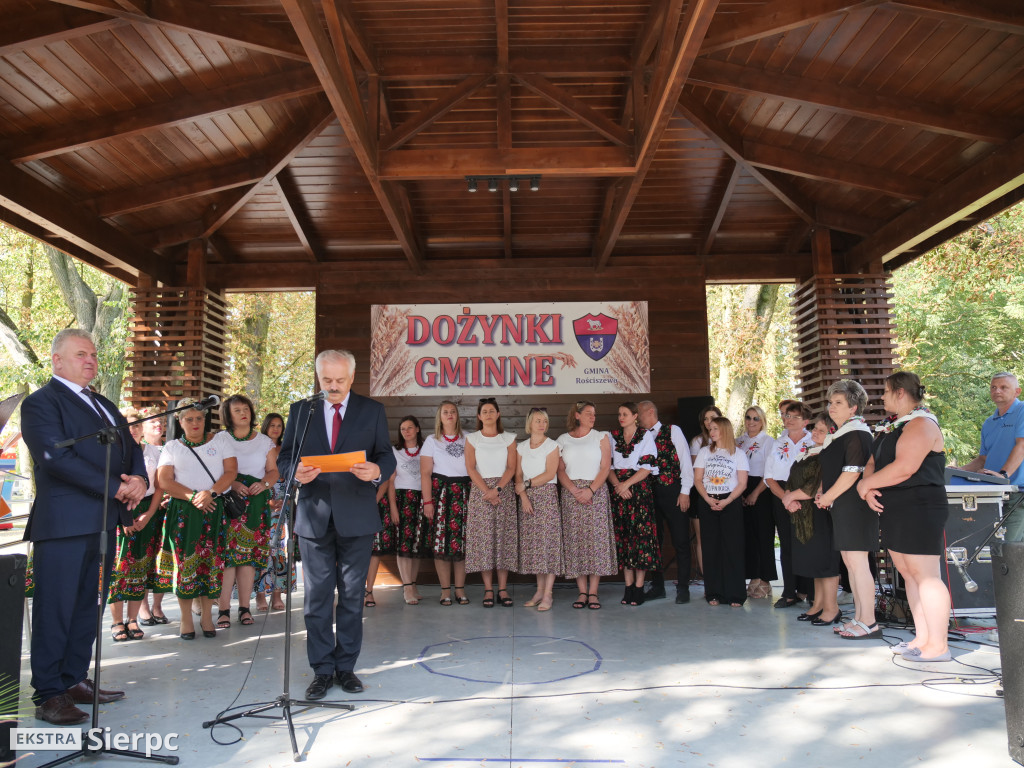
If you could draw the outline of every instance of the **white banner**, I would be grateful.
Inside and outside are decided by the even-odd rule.
[[[370,395],[374,397],[523,394],[646,393],[650,391],[649,343],[647,302],[569,302],[563,303],[396,305],[373,305],[371,309],[371,347]]]

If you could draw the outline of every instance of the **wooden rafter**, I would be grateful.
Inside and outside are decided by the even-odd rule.
[[[443,96],[432,103],[381,138],[379,145],[381,151],[393,150],[403,145],[474,93],[490,79],[492,75],[486,74],[468,78],[452,88]]]
[[[541,96],[567,114],[575,118],[614,143],[624,147],[632,145],[632,136],[629,131],[592,108],[583,101],[573,96],[540,75],[516,75],[516,79],[529,89]]]
[[[772,0],[767,3],[747,11],[729,15],[724,15],[715,21],[705,39],[700,53],[705,54],[783,33],[790,30],[813,24],[823,19],[858,9],[880,4],[884,0]]]
[[[673,35],[667,39],[672,39],[672,54],[666,58],[665,71],[655,72],[654,81],[664,85],[653,93],[647,113],[652,117],[645,126],[637,120],[636,172],[612,208],[610,217],[602,220],[593,251],[595,267],[600,270],[606,265],[653,160],[655,152],[668,125],[677,103],[684,83],[717,8],[719,0],[693,0],[687,5],[681,31],[677,33],[678,25],[673,26]],[[668,27],[673,21],[671,5],[666,17]]]
[[[122,270],[133,274],[143,272],[163,281],[171,280],[172,271],[170,263],[145,248],[119,230],[100,220],[63,195],[55,191],[30,174],[6,162],[0,162],[0,206],[58,237]]]
[[[0,27],[0,55],[15,51],[22,50],[97,33],[123,25],[124,21],[102,14],[47,4],[34,13],[7,19]]]
[[[951,21],[988,29],[1008,34],[1020,35],[1024,34],[1024,6],[1014,0],[895,0],[886,4],[898,10],[906,10],[919,15],[935,18],[941,21]]]
[[[322,260],[314,246],[314,241],[307,211],[301,201],[293,180],[285,168],[280,173],[270,179],[269,183],[275,191],[296,234],[304,251],[313,262]]]
[[[393,230],[412,269],[421,273],[423,259],[409,210],[403,205],[400,198],[378,175],[371,136],[366,125],[361,102],[348,85],[346,76],[321,25],[318,13],[313,4],[302,0],[282,0],[282,4],[332,105],[351,147]],[[346,50],[343,40],[339,47]]]
[[[25,162],[80,149],[116,138],[140,133],[204,117],[210,117],[255,105],[294,98],[319,92],[322,88],[314,75],[307,67],[229,86],[200,94],[190,95],[186,98],[178,97],[132,110],[75,122],[71,130],[66,124],[40,133],[25,141],[0,144],[0,156],[11,158],[16,162]]]
[[[703,240],[702,249],[698,252],[703,255],[709,254],[722,222],[742,170],[741,165],[733,160],[729,177],[717,202],[715,215]]]
[[[691,70],[689,82],[728,92],[770,96],[815,108],[822,108],[832,112],[981,141],[1004,142],[1016,136],[1021,130],[1020,121],[944,109],[932,105],[916,103],[904,97],[887,96],[852,87],[825,83],[781,72],[771,72],[736,64],[708,59],[698,59]]]
[[[497,149],[408,149],[382,153],[378,172],[381,179],[396,181],[426,179],[456,179],[468,175],[529,175],[544,174],[567,177],[601,177],[633,175],[635,169],[629,153],[621,147],[554,146],[533,148],[515,148],[503,153]]]
[[[379,74],[383,80],[409,82],[463,78],[476,74],[499,71],[499,63],[495,55],[484,53],[446,54],[433,53],[413,54],[395,51],[382,51],[377,56]],[[556,48],[538,46],[529,48],[529,52],[510,51],[508,67],[509,74],[542,74],[546,76],[605,77],[627,77],[633,69],[630,60],[621,53],[609,52],[584,58],[573,55],[566,47]]]
[[[134,22],[156,25],[202,35],[290,59],[305,60],[303,50],[293,34],[287,29],[266,24],[232,9],[193,0],[149,0],[134,2],[121,2],[117,0],[51,0],[53,2],[105,14]]]
[[[756,167],[825,182],[840,184],[914,201],[923,199],[935,186],[930,182],[883,169],[842,161],[807,152],[799,152],[756,142],[744,141],[743,153],[748,162]]]
[[[935,191],[925,199],[886,224],[847,253],[847,269],[859,268],[877,261],[884,263],[947,228],[995,200],[1024,185],[1024,134],[988,155]]]
[[[325,13],[334,13],[344,25],[344,39],[354,55],[368,75],[375,75],[379,73],[375,62],[371,47],[367,41],[363,30],[352,13],[351,4],[340,0],[331,0],[330,5],[331,11],[328,11],[328,5],[325,5]],[[329,17],[329,24],[335,23]]]

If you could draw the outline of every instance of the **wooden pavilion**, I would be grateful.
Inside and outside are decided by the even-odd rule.
[[[706,283],[798,282],[794,307],[802,386],[813,402],[832,379],[851,373],[875,391],[892,364],[886,280],[890,270],[1024,198],[1024,4],[1015,0],[298,0],[0,0],[0,219],[128,282],[137,288],[130,399],[148,404],[157,393],[196,394],[220,390],[224,291],[301,289],[317,291],[316,345],[346,347],[367,358],[371,304],[510,301],[640,300],[649,302],[652,396],[672,418],[676,398],[708,392]],[[368,373],[363,366],[355,384],[364,391]]]

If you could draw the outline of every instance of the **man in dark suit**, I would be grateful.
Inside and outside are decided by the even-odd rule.
[[[74,704],[91,704],[95,685],[87,676],[96,632],[97,599],[104,605],[113,557],[116,524],[133,525],[132,510],[144,496],[149,482],[141,450],[125,430],[112,446],[110,474],[105,476],[105,448],[95,437],[58,450],[54,444],[126,421],[113,403],[87,388],[98,372],[97,351],[88,332],[69,328],[56,334],[51,349],[53,377],[45,386],[28,396],[21,405],[22,432],[32,457],[37,491],[23,538],[33,542],[34,601],[32,614],[31,667],[37,718],[58,725],[78,724],[90,718]],[[105,703],[125,697],[123,692],[99,690],[99,702]],[[100,575],[100,538],[106,539],[106,572]],[[111,497],[107,520],[103,521],[103,499],[105,490]],[[101,595],[96,593],[102,576]]]
[[[300,485],[295,523],[302,559],[305,589],[304,615],[307,634],[307,654],[315,678],[306,691],[307,700],[322,699],[336,678],[347,693],[363,692],[363,685],[353,670],[361,648],[363,592],[371,555],[373,536],[382,528],[376,500],[376,488],[393,473],[396,465],[388,434],[385,410],[380,403],[350,392],[356,365],[353,354],[339,350],[325,350],[316,357],[316,372],[326,401],[292,403],[277,465],[286,478],[298,451],[297,440],[311,408],[310,427],[300,456],[308,456],[365,451],[367,461],[356,464],[350,472],[321,473],[320,468],[299,466],[295,476]],[[339,594],[336,611],[334,606],[335,590]]]

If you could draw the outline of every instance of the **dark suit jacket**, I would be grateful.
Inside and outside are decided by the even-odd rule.
[[[112,446],[110,475],[105,476],[105,447],[95,438],[82,441],[70,447],[55,450],[54,445],[63,440],[97,431],[105,425],[100,416],[65,385],[52,378],[46,385],[24,399],[21,405],[21,427],[24,439],[32,455],[36,485],[36,494],[24,536],[26,541],[38,541],[97,533],[102,529],[103,497],[105,488],[110,494],[110,504],[106,529],[112,530],[118,522],[131,526],[134,517],[124,504],[113,498],[121,483],[120,474],[147,476],[142,450],[124,429],[120,443]],[[127,423],[114,404],[97,394],[110,415],[117,419],[116,424]]]
[[[313,482],[303,485],[299,490],[295,532],[305,538],[319,538],[325,534],[331,518],[339,536],[356,537],[375,533],[382,528],[375,496],[378,486],[368,481],[362,481],[349,472],[320,474]],[[396,462],[389,440],[385,410],[380,403],[352,392],[339,435],[336,454],[362,450],[366,452],[366,460],[380,466],[383,479],[387,479],[395,470]],[[292,404],[278,460],[279,472],[286,478],[310,407],[314,410],[305,444],[300,455],[313,456],[332,453],[324,419],[324,409],[331,406],[326,400],[310,404],[302,402]]]

